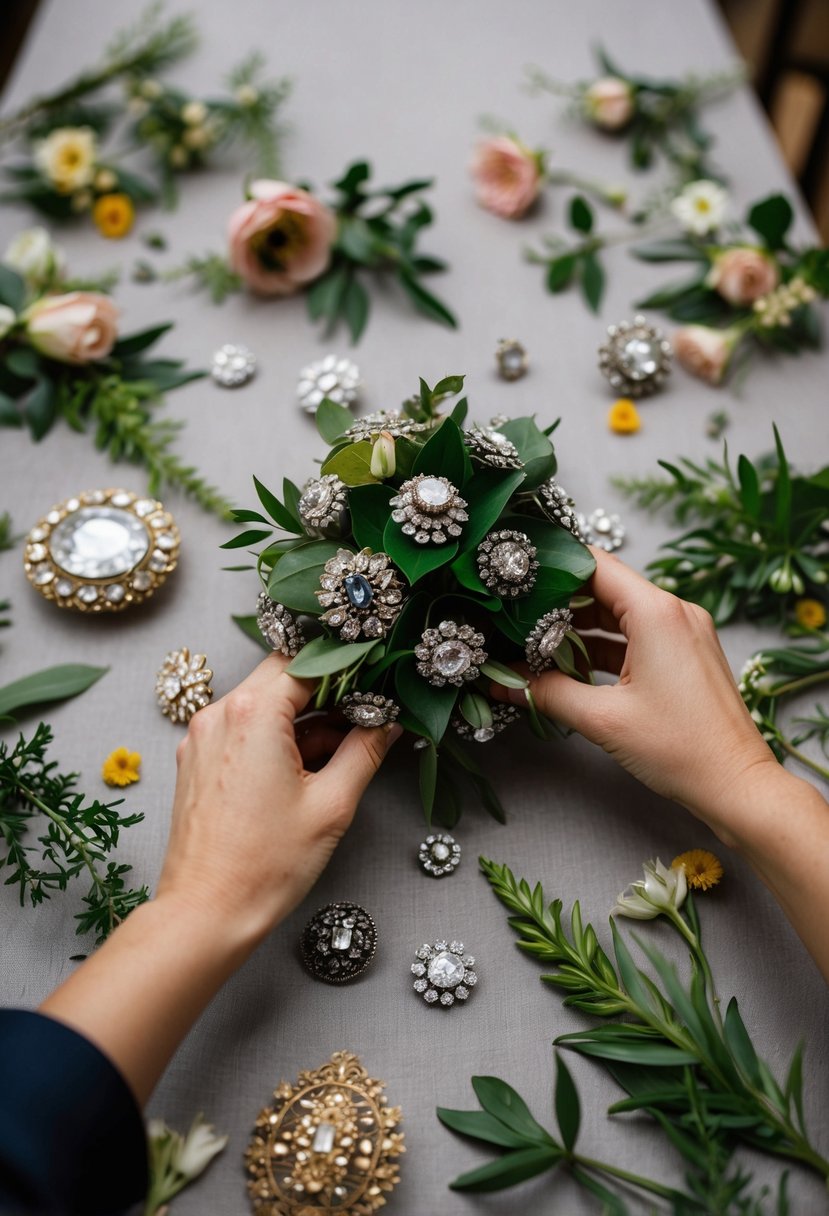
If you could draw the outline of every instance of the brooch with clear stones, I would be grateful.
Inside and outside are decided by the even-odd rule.
[[[210,682],[214,673],[207,666],[206,656],[202,654],[191,654],[187,646],[180,649],[169,652],[157,674],[155,689],[158,703],[162,713],[175,723],[187,724],[197,711],[207,706],[214,695]]]
[[[464,433],[464,441],[471,458],[491,467],[500,468],[519,469],[523,467],[523,463],[514,444],[495,427],[483,428],[474,426]]]
[[[598,350],[599,369],[618,393],[631,397],[639,397],[653,393],[660,389],[671,370],[672,348],[662,331],[647,322],[643,316],[637,314],[632,323],[625,321],[607,328],[608,339]]]
[[[385,411],[381,410],[360,417],[344,432],[345,436],[353,442],[369,440],[386,430],[394,439],[431,429],[428,423],[419,423],[397,411]]]
[[[341,984],[354,979],[366,969],[374,958],[377,941],[377,930],[374,920],[364,908],[351,902],[341,902],[324,906],[306,924],[301,937],[301,952],[306,968],[314,978],[328,983]]]
[[[461,859],[461,847],[456,841],[453,836],[447,833],[434,833],[427,836],[424,841],[420,844],[418,852],[418,861],[422,869],[427,873],[436,878],[453,874]]]
[[[340,708],[345,718],[354,725],[369,728],[381,726],[396,721],[401,708],[393,701],[380,694],[354,691],[346,695],[340,703]]]
[[[290,611],[281,604],[271,599],[264,589],[259,595],[257,603],[257,624],[262,635],[272,648],[291,658],[295,657],[307,641],[300,626]]]
[[[488,534],[478,547],[476,557],[479,575],[483,584],[499,596],[512,598],[527,594],[534,585],[539,564],[536,558],[536,548],[526,533],[507,529],[503,529]]]
[[[483,648],[484,636],[467,625],[460,625],[450,620],[443,620],[436,629],[429,628],[425,631],[414,651],[417,660],[416,669],[419,674],[435,687],[442,687],[447,683],[459,686],[478,677],[480,666],[487,660],[487,653]]]
[[[556,665],[553,656],[563,640],[572,622],[572,612],[565,608],[557,608],[541,617],[526,639],[525,652],[527,661],[532,672],[536,674],[549,669]]]
[[[445,477],[428,474],[420,474],[403,483],[397,495],[390,500],[393,520],[402,525],[401,531],[419,544],[443,544],[462,535],[462,524],[469,520],[465,509],[467,504],[453,484]]]
[[[552,521],[568,531],[578,540],[584,542],[584,537],[581,531],[578,516],[573,499],[561,485],[551,478],[539,487],[539,492],[544,512]]]
[[[315,593],[324,611],[320,619],[326,624],[338,630],[343,640],[352,642],[362,636],[367,639],[383,639],[400,612],[404,602],[403,583],[386,553],[372,553],[371,549],[365,548],[356,554],[346,549],[340,549],[335,556],[326,562],[320,581],[320,590]]]
[[[412,988],[430,1005],[439,1004],[447,1009],[457,1002],[465,1002],[478,981],[478,975],[473,969],[476,959],[465,951],[464,942],[439,940],[432,944],[426,943],[416,951],[416,960],[411,966],[411,972],[415,977]]]
[[[494,704],[490,706],[491,716],[491,723],[487,725],[473,726],[462,717],[456,717],[452,719],[450,724],[460,737],[470,739],[478,743],[485,743],[490,741],[508,726],[520,718],[520,712],[516,706],[505,704]]]
[[[325,474],[317,478],[311,479],[305,484],[297,504],[297,508],[300,520],[307,534],[313,537],[338,536],[346,532],[348,520],[348,489],[336,474]]]

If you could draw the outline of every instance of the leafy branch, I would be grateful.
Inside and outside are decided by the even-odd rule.
[[[793,734],[786,730],[779,717],[783,703],[807,690],[829,682],[829,634],[803,629],[808,639],[803,645],[783,648],[770,648],[757,652],[745,664],[740,677],[740,691],[761,733],[780,762],[792,757],[829,782],[829,769],[801,750],[801,745],[812,738],[818,740],[825,757],[829,757],[829,716],[821,705],[817,705],[812,715],[794,717],[793,723],[804,728]]]

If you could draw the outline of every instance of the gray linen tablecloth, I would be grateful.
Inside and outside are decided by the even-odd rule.
[[[473,1107],[469,1075],[488,1072],[510,1080],[544,1122],[551,1122],[552,1037],[586,1024],[539,983],[535,966],[516,951],[501,908],[476,870],[479,852],[503,861],[570,905],[577,897],[607,944],[606,912],[646,858],[698,846],[717,848],[728,872],[720,888],[699,902],[708,949],[724,998],[738,993],[746,1021],[779,1076],[801,1037],[806,1039],[807,1109],[816,1141],[828,1148],[826,988],[809,957],[762,884],[687,814],[648,792],[579,738],[543,747],[521,729],[478,753],[504,792],[510,823],[502,828],[470,805],[457,831],[465,856],[456,877],[436,883],[420,873],[414,857],[424,829],[414,788],[415,758],[405,742],[366,796],[353,828],[315,891],[224,989],[189,1036],[152,1099],[151,1112],[182,1128],[201,1110],[232,1139],[205,1179],[174,1202],[179,1215],[246,1211],[241,1155],[255,1116],[277,1083],[343,1049],[355,1050],[404,1111],[407,1149],[391,1210],[408,1216],[593,1212],[596,1206],[563,1179],[542,1178],[499,1196],[464,1196],[447,1191],[447,1182],[485,1156],[438,1125],[434,1106]],[[606,324],[630,314],[632,301],[672,272],[635,263],[621,248],[608,253],[609,287],[600,320],[573,296],[547,297],[538,270],[522,262],[521,247],[563,223],[566,194],[554,192],[525,224],[511,226],[477,209],[466,168],[480,115],[496,115],[531,144],[551,148],[551,165],[648,189],[654,177],[629,177],[622,147],[565,120],[553,98],[532,99],[522,87],[524,66],[535,61],[565,81],[592,73],[591,44],[598,38],[629,68],[667,75],[723,68],[735,55],[712,5],[694,0],[680,7],[649,0],[499,3],[478,0],[280,4],[249,0],[205,2],[197,6],[203,46],[174,76],[185,85],[210,93],[230,66],[255,46],[266,50],[271,70],[295,78],[284,151],[286,176],[324,184],[358,155],[370,158],[383,182],[435,174],[437,223],[427,246],[452,264],[438,285],[463,321],[456,334],[419,319],[391,290],[381,296],[357,356],[366,382],[362,410],[394,406],[424,378],[465,371],[475,417],[536,412],[546,423],[559,416],[560,477],[584,510],[600,504],[623,511],[630,533],[623,556],[641,569],[667,534],[666,526],[628,508],[608,484],[610,474],[652,472],[658,457],[717,455],[704,421],[716,407],[729,410],[731,451],[767,451],[776,419],[792,456],[808,468],[824,456],[826,355],[757,365],[739,398],[676,373],[667,392],[642,406],[643,430],[631,439],[609,434],[604,420],[611,398],[594,360]],[[150,605],[119,617],[93,619],[59,613],[26,586],[20,548],[0,559],[0,588],[13,602],[14,627],[3,634],[1,682],[49,664],[76,660],[109,664],[109,674],[79,700],[52,711],[56,757],[83,774],[82,789],[104,798],[99,766],[112,747],[124,745],[143,753],[142,782],[126,791],[126,804],[147,818],[125,834],[118,857],[133,863],[136,882],[155,883],[167,838],[179,731],[160,716],[152,693],[155,671],[167,650],[184,644],[209,655],[217,696],[231,689],[260,655],[228,618],[253,609],[255,576],[223,573],[225,528],[190,503],[168,495],[184,536],[180,569]],[[174,318],[164,351],[203,366],[222,342],[242,340],[258,354],[262,369],[250,387],[227,393],[205,380],[170,396],[168,412],[187,421],[180,449],[240,504],[253,505],[252,472],[269,484],[309,476],[321,442],[293,396],[299,367],[346,341],[323,344],[306,319],[304,302],[234,299],[218,308],[179,285],[135,286],[126,272],[117,293],[126,329]],[[85,487],[145,484],[139,468],[111,467],[86,438],[59,426],[36,448],[24,433],[0,432],[0,502],[24,531],[52,504]],[[42,4],[5,98],[6,109],[65,79],[89,62],[134,6],[55,0]],[[75,892],[35,911],[18,909],[13,889],[3,889],[2,1002],[33,1007],[73,968]],[[377,961],[361,980],[338,991],[313,983],[296,960],[297,932],[318,905],[344,897],[371,910],[381,934]],[[758,105],[747,89],[705,114],[738,204],[792,186]],[[582,1150],[665,1180],[677,1179],[680,1166],[648,1126],[604,1113],[619,1092],[588,1060],[570,1060],[584,1104]],[[242,160],[185,181],[178,211],[143,215],[137,229],[161,228],[170,241],[164,265],[222,246],[226,216],[240,199]],[[414,947],[439,936],[462,937],[478,958],[482,984],[466,1009],[430,1010],[412,993],[408,971]],[[131,263],[144,252],[137,235],[109,245],[83,221],[60,234],[76,273]],[[496,379],[492,350],[500,336],[518,336],[531,353],[531,374],[513,386]],[[735,669],[773,634],[742,626],[726,629],[723,640]],[[825,1211],[825,1194],[817,1181],[795,1170],[791,1187],[797,1213]],[[1,247],[34,216],[7,208],[0,212]],[[760,1179],[776,1180],[779,1163],[746,1158]],[[654,938],[670,949],[672,935],[655,927]],[[801,212],[797,235],[813,235]]]

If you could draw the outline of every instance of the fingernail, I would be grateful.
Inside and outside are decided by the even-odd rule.
[[[403,733],[404,728],[399,723],[394,723],[387,727],[387,746],[390,747]]]

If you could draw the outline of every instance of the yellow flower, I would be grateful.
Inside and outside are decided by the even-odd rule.
[[[820,601],[809,598],[802,598],[795,603],[795,615],[798,625],[808,629],[820,629],[825,626],[827,619],[826,609]]]
[[[102,767],[102,778],[107,785],[122,787],[137,782],[140,778],[141,757],[139,753],[132,753],[127,748],[121,747],[113,751],[106,759]]]
[[[684,868],[689,888],[702,890],[706,890],[718,884],[724,873],[722,864],[714,854],[704,849],[692,849],[677,856],[672,863],[672,869]]]
[[[127,194],[119,193],[112,193],[100,196],[95,203],[93,210],[93,219],[102,236],[112,239],[117,239],[126,235],[132,227],[134,220],[134,205]]]
[[[70,194],[90,184],[93,177],[96,154],[96,134],[90,127],[65,127],[56,129],[36,145],[34,157],[37,167],[59,193]]]
[[[639,414],[633,401],[626,398],[620,398],[613,405],[608,414],[608,425],[611,431],[620,434],[630,434],[635,433],[641,428],[641,422]]]

